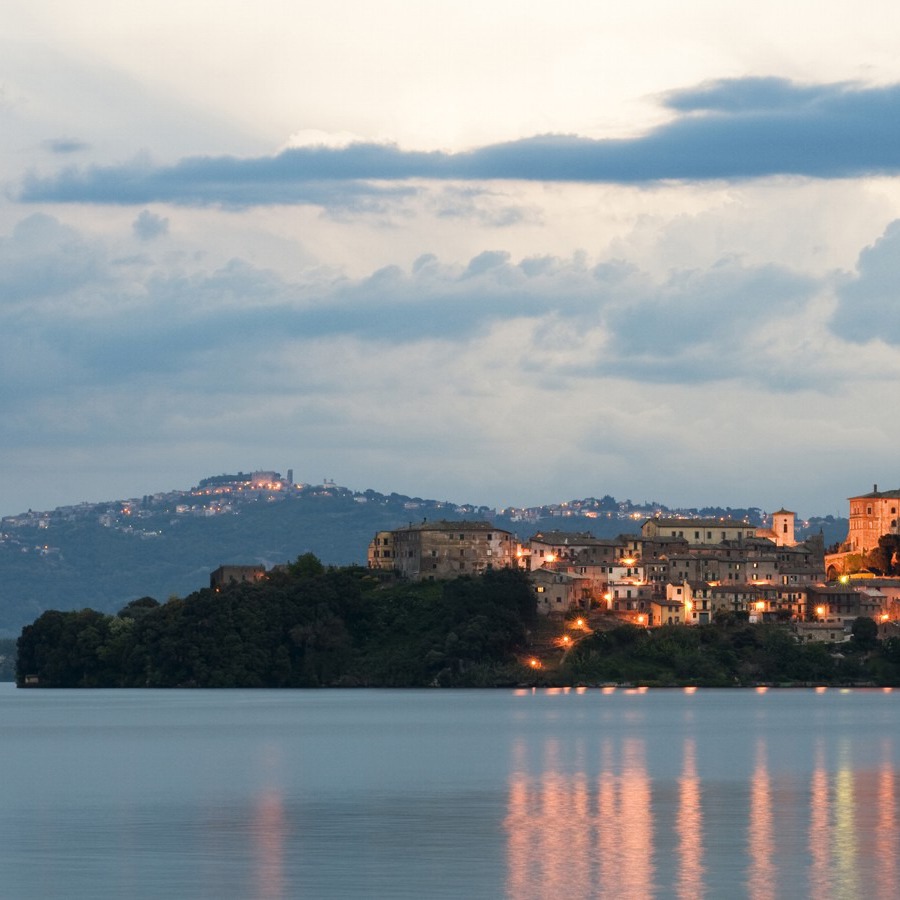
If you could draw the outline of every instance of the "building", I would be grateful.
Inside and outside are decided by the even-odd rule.
[[[369,545],[367,555],[367,564],[370,569],[391,570],[395,567],[395,551],[393,533],[389,531],[379,531]]]
[[[543,568],[531,573],[530,578],[537,602],[537,612],[543,614],[568,612],[571,608],[589,610],[592,597],[590,580],[584,577],[547,568]]]
[[[716,544],[726,541],[737,541],[756,536],[756,528],[750,524],[729,519],[707,518],[688,519],[684,518],[656,516],[645,521],[641,528],[643,537],[676,537],[684,539],[692,546],[707,544]]]
[[[403,577],[415,580],[430,580],[481,574],[491,568],[517,568],[517,541],[513,534],[484,521],[427,521],[386,532],[378,532],[369,547],[368,556],[370,567],[382,569],[391,568]]]
[[[217,591],[239,584],[257,582],[264,578],[266,573],[265,565],[222,565],[210,574],[210,589]]]
[[[756,530],[756,536],[770,540],[779,547],[791,547],[796,545],[795,532],[796,513],[782,508],[771,515],[772,522],[771,528],[767,529],[760,528]]]
[[[900,512],[900,489],[879,492],[876,484],[870,493],[849,498],[850,510],[848,535],[844,550],[853,553],[866,553],[876,548],[880,537],[887,534],[900,534]]]
[[[877,621],[889,615],[885,596],[881,591],[871,592],[847,585],[810,585],[806,587],[807,597],[807,615],[811,620],[843,627],[849,625],[856,617],[868,617]]]
[[[577,556],[590,549],[595,557],[606,559],[613,559],[618,545],[614,542],[599,540],[588,532],[547,531],[534,534],[528,541],[530,570],[537,570],[543,566],[574,561]]]

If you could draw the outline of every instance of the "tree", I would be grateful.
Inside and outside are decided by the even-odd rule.
[[[878,638],[878,627],[876,622],[871,618],[864,616],[855,618],[852,624],[851,631],[854,643],[862,650],[869,650],[873,649],[877,646]]]

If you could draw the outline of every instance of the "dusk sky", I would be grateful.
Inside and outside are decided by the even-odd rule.
[[[900,10],[896,2],[755,2],[633,0],[625,4],[444,0],[218,1],[8,0],[0,6],[0,515],[183,488],[219,472],[293,468],[295,479],[502,507],[604,495],[681,505],[786,506],[803,514],[846,514],[850,494],[900,487]]]

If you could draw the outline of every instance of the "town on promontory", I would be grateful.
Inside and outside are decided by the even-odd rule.
[[[328,482],[312,487],[268,472],[206,479],[170,511],[171,523],[201,507],[207,520],[248,501],[270,507],[289,498],[322,504],[330,497],[342,497],[344,522],[357,510],[382,508],[363,563],[334,565],[305,538],[296,556],[268,563],[236,553],[208,570],[208,586],[161,602],[147,593],[113,612],[93,609],[48,610],[24,628],[18,643],[17,681],[24,686],[305,686],[560,684],[900,684],[900,489],[873,489],[850,498],[845,533],[836,540],[822,522],[800,520],[794,511],[669,510],[621,504],[608,497],[561,504],[551,511],[465,507],[366,492],[357,495]],[[154,520],[152,500],[146,498],[105,510],[104,529],[143,529]],[[26,526],[5,519],[3,541]]]

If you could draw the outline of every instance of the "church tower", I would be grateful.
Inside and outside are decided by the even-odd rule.
[[[795,538],[795,525],[796,513],[782,508],[772,514],[772,530],[775,536],[775,542],[777,546],[795,546],[797,542]]]

